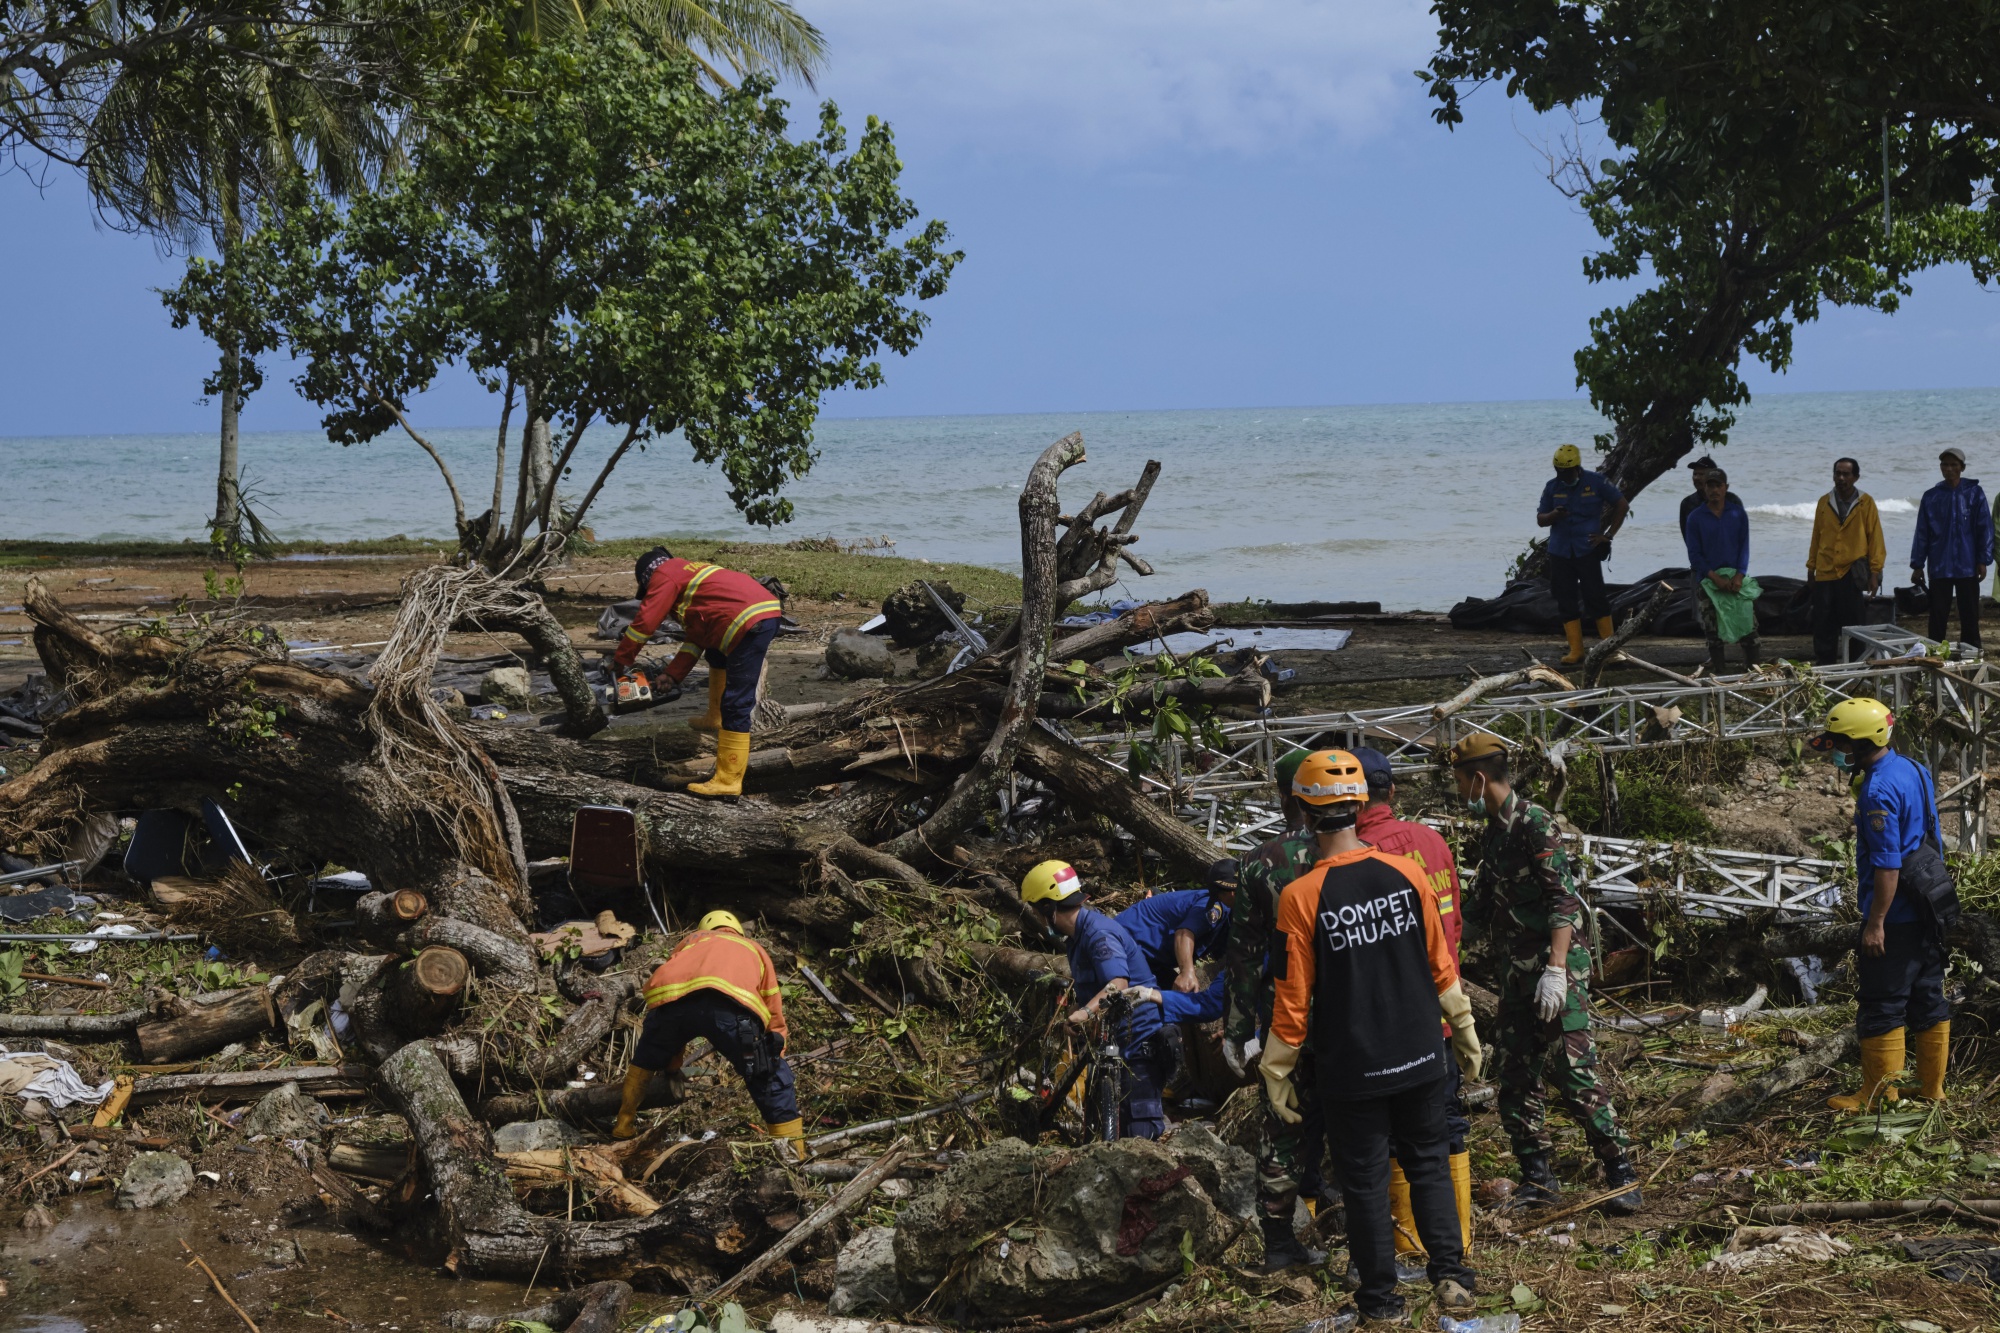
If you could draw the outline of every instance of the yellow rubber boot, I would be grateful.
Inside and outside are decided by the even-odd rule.
[[[750,733],[724,730],[718,734],[715,774],[708,782],[691,784],[687,789],[690,793],[702,796],[740,796],[749,754]]]
[[[766,1136],[781,1141],[786,1150],[799,1161],[804,1162],[809,1155],[804,1140],[802,1119],[795,1118],[785,1122],[765,1125],[763,1132]]]
[[[721,703],[726,686],[726,673],[724,669],[711,667],[708,677],[708,690],[706,711],[701,717],[688,719],[687,725],[690,729],[715,733],[721,730]]]
[[[622,1140],[637,1137],[636,1116],[644,1097],[647,1087],[655,1071],[633,1064],[628,1066],[624,1080],[622,1102],[612,1130],[612,1138]]]
[[[1601,640],[1612,638],[1615,632],[1612,618],[1608,616],[1602,616],[1595,619],[1596,637]]]
[[[1895,1088],[1883,1086],[1901,1073],[1905,1060],[1905,1030],[1900,1027],[1881,1035],[1861,1039],[1862,1083],[1857,1093],[1827,1098],[1827,1105],[1838,1112],[1855,1113],[1872,1109],[1878,1096],[1885,1101],[1895,1101],[1899,1097]]]
[[[1945,1020],[1914,1035],[1915,1060],[1919,1089],[1911,1095],[1927,1100],[1936,1101],[1944,1098],[1944,1084],[1949,1058],[1950,1021]]]
[[[1460,1152],[1450,1155],[1449,1164],[1458,1217],[1461,1225],[1462,1244],[1467,1255],[1471,1253],[1473,1236],[1472,1219],[1472,1179],[1468,1152]]]
[[[1568,645],[1569,653],[1560,660],[1562,665],[1577,665],[1583,661],[1585,653],[1582,632],[1583,628],[1581,620],[1572,620],[1564,622],[1564,631]]]
[[[1399,1255],[1422,1253],[1424,1249],[1416,1228],[1408,1181],[1399,1163],[1391,1160],[1388,1192],[1394,1237],[1395,1252]]]

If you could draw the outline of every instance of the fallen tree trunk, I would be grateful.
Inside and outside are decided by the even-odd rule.
[[[1820,1040],[1803,1053],[1709,1105],[1690,1118],[1687,1129],[1712,1128],[1728,1130],[1742,1127],[1766,1103],[1776,1097],[1790,1092],[1815,1079],[1834,1066],[1857,1057],[1860,1043],[1854,1030],[1849,1029]]]
[[[218,1103],[253,1100],[287,1083],[297,1083],[303,1092],[320,1097],[362,1096],[371,1090],[375,1072],[366,1065],[347,1064],[335,1066],[289,1066],[263,1070],[149,1076],[135,1081],[130,1105],[139,1107],[172,1097],[194,1094],[202,1101]]]
[[[126,1036],[153,1016],[150,1010],[141,1009],[102,1015],[80,1015],[0,1014],[0,1035],[63,1037],[84,1042],[98,1041]]]
[[[450,917],[427,915],[399,937],[398,946],[406,952],[415,953],[434,948],[451,950],[463,957],[480,976],[516,986],[532,986],[538,968],[534,949],[523,939],[511,939],[487,928]]]
[[[464,1000],[473,972],[472,965],[460,951],[440,944],[424,947],[415,958],[389,971],[385,985],[398,1025],[414,1035],[426,1035],[440,1030]]]
[[[1788,1204],[1760,1204],[1749,1209],[1744,1218],[1753,1223],[1783,1223],[1803,1221],[1856,1221],[1908,1216],[1934,1211],[1962,1212],[2000,1219],[2000,1199],[1963,1199],[1947,1196],[1935,1196],[1927,1198],[1886,1200],[1825,1200]]]
[[[561,1088],[539,1093],[514,1093],[497,1095],[480,1101],[477,1110],[478,1118],[488,1124],[499,1125],[547,1116],[580,1126],[598,1123],[608,1124],[619,1108],[623,1090],[615,1083],[575,1089]],[[656,1109],[679,1104],[682,1098],[676,1094],[668,1077],[662,1072],[650,1081],[641,1104],[641,1109]]]
[[[1166,859],[1171,874],[1197,880],[1225,853],[1163,808],[1149,800],[1127,773],[1042,729],[1032,727],[1022,736],[1017,757],[1021,767],[1035,778],[1058,789],[1073,803],[1106,815]]]
[[[733,1270],[782,1234],[769,1219],[797,1208],[797,1192],[786,1188],[782,1177],[741,1183],[729,1172],[680,1191],[648,1217],[579,1223],[532,1213],[518,1204],[501,1163],[491,1153],[490,1136],[469,1111],[450,1075],[424,1041],[400,1049],[381,1067],[380,1080],[409,1123],[433,1189],[448,1270],[465,1276],[526,1278],[538,1273],[573,1279],[615,1273],[627,1276],[650,1272],[686,1285],[708,1282],[708,1274]]]
[[[216,1050],[230,1043],[252,1037],[279,1026],[277,1011],[269,991],[261,985],[199,998],[183,1007],[179,1013],[139,1025],[135,1033],[142,1061],[163,1065]]]

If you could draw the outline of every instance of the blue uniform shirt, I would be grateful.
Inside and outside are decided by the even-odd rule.
[[[1168,1024],[1189,1021],[1204,1023],[1222,1018],[1226,999],[1225,976],[1219,974],[1207,989],[1190,994],[1168,989],[1161,989],[1163,1017]]]
[[[1115,919],[1086,906],[1079,913],[1076,930],[1067,943],[1073,985],[1079,1007],[1097,996],[1111,981],[1122,977],[1135,986],[1147,984],[1151,976],[1144,956],[1128,931]],[[1161,1007],[1150,1004],[1132,1005],[1132,1016],[1121,1033],[1121,1042],[1129,1050],[1161,1028]]]
[[[1694,579],[1698,582],[1715,570],[1727,568],[1740,573],[1747,573],[1749,564],[1749,527],[1746,512],[1740,504],[1725,502],[1723,514],[1717,516],[1705,505],[1692,510],[1684,527],[1684,541]]]
[[[1547,548],[1549,555],[1570,558],[1595,555],[1588,538],[1602,530],[1609,514],[1623,497],[1621,493],[1603,474],[1580,468],[1574,482],[1566,482],[1558,475],[1546,484],[1537,513],[1547,513],[1559,507],[1566,507],[1569,513],[1550,527]]]
[[[1149,964],[1148,975],[1160,986],[1171,985],[1178,974],[1173,942],[1176,932],[1185,928],[1193,934],[1196,958],[1216,957],[1226,943],[1230,910],[1212,901],[1208,890],[1196,889],[1155,894],[1124,909],[1114,919],[1129,932]]]
[[[1926,837],[1938,839],[1938,817],[1930,776],[1920,764],[1891,750],[1870,766],[1858,794],[1855,820],[1857,836],[1857,899],[1860,910],[1866,916],[1874,893],[1873,872],[1876,868],[1898,868]],[[1885,923],[1906,923],[1918,920],[1913,900],[1900,889],[1886,916]]]

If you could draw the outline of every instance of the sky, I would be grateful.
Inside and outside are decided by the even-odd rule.
[[[1540,146],[1560,130],[1488,88],[1472,97],[1468,124],[1449,132],[1433,123],[1415,70],[1428,58],[1434,25],[1422,4],[1387,0],[799,0],[830,41],[830,63],[816,90],[791,90],[801,112],[828,96],[853,125],[875,113],[896,128],[907,190],[927,216],[944,217],[966,256],[915,355],[888,359],[884,388],[830,399],[829,415],[872,416],[1562,398],[1575,393],[1572,354],[1614,292],[1586,284],[1579,267],[1594,238],[1584,218],[1543,179]],[[77,180],[58,171],[40,183],[19,171],[0,177],[0,233],[9,256],[8,317],[0,321],[0,436],[212,430],[199,385],[213,357],[194,331],[172,329],[154,290],[176,281],[182,261],[96,223]],[[1801,334],[1790,374],[1749,376],[1756,392],[1990,386],[2000,382],[2000,302],[1960,270],[1926,274],[1898,316],[1837,312]],[[443,384],[416,407],[420,426],[475,426],[497,420],[497,405],[463,378]],[[245,413],[246,430],[313,428],[318,415],[276,375]]]

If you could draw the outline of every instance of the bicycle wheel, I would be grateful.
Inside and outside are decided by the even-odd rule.
[[[1086,1103],[1090,1113],[1089,1130],[1091,1137],[1109,1143],[1120,1137],[1120,1112],[1123,1095],[1122,1061],[1115,1046],[1106,1046],[1093,1063],[1091,1093]]]

